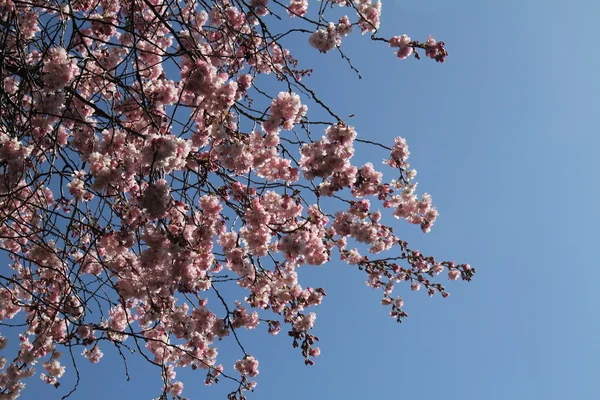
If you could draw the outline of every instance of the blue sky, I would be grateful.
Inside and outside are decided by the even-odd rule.
[[[416,227],[398,223],[397,232],[425,254],[472,264],[479,271],[471,284],[449,283],[451,296],[444,300],[400,287],[410,317],[400,325],[389,318],[378,293],[364,286],[364,274],[336,261],[322,268],[304,267],[299,271],[303,285],[323,286],[329,294],[319,309],[315,334],[320,337],[322,353],[315,366],[307,368],[285,334],[271,338],[265,329],[244,333],[247,350],[261,361],[257,390],[249,399],[348,399],[387,398],[464,400],[469,399],[598,399],[596,360],[600,355],[597,243],[600,214],[596,206],[600,199],[596,174],[600,166],[597,120],[600,58],[595,41],[599,34],[600,2],[579,0],[559,1],[391,0],[384,1],[380,37],[406,33],[414,39],[424,40],[429,33],[446,42],[450,55],[443,66],[428,59],[397,61],[389,48],[353,33],[343,47],[365,79],[359,81],[334,52],[323,56],[301,42],[296,57],[308,56],[306,66],[315,68],[315,75],[306,81],[341,115],[356,114],[352,121],[361,137],[391,143],[397,134],[407,138],[420,190],[430,192],[441,214],[431,233],[424,236]],[[131,382],[127,383],[114,355],[97,365],[81,362],[83,380],[73,399],[148,398],[159,393],[158,371],[130,361]],[[202,373],[180,373],[185,382],[185,397],[220,399],[231,387],[226,381],[206,389]],[[53,398],[51,390],[35,378],[22,399]],[[358,160],[379,162],[384,157],[364,146],[356,151]],[[223,363],[238,356],[223,346]]]

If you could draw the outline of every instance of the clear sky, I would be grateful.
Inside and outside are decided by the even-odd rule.
[[[448,283],[451,296],[446,300],[402,287],[408,319],[397,325],[379,303],[380,294],[365,286],[364,274],[338,261],[322,267],[304,267],[299,271],[303,285],[323,286],[329,295],[317,310],[316,332],[323,352],[314,366],[308,368],[285,334],[270,338],[265,327],[245,334],[246,349],[261,361],[257,390],[248,399],[397,399],[494,400],[517,399],[600,399],[597,387],[600,354],[599,267],[597,258],[600,188],[596,175],[600,167],[598,126],[600,53],[595,42],[600,35],[600,3],[594,0],[453,0],[384,0],[380,37],[406,33],[414,39],[424,40],[429,33],[446,42],[450,55],[443,66],[427,59],[398,61],[389,48],[355,32],[344,42],[345,50],[365,78],[359,81],[334,53],[322,55],[304,45],[297,57],[308,55],[307,67],[315,66],[315,76],[306,80],[341,115],[356,114],[352,121],[361,137],[391,143],[398,134],[407,139],[421,192],[430,192],[441,214],[431,233],[424,236],[416,227],[398,223],[396,232],[425,254],[472,264],[478,272],[472,284]],[[159,394],[158,370],[130,361],[131,382],[127,383],[118,357],[106,350],[107,358],[95,366],[81,360],[82,383],[72,399],[148,399]],[[231,386],[226,380],[213,387],[204,387],[202,372],[179,372],[185,384],[184,396],[194,399],[221,399]],[[52,390],[36,378],[29,381],[23,399],[54,398]],[[360,159],[378,164],[383,157],[364,147],[356,151]],[[228,352],[229,342],[220,349],[227,369],[239,354]]]

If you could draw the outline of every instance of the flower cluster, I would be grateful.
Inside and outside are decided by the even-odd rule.
[[[353,142],[356,136],[355,128],[342,124],[339,124],[326,128],[326,136],[323,136],[321,140],[310,144],[305,144],[301,149],[301,154],[300,165],[303,171],[305,178],[311,180],[317,177],[324,178],[328,178],[337,172],[345,171],[350,165],[349,161],[354,154]]]
[[[411,38],[406,35],[399,36],[395,36],[391,38],[389,43],[390,47],[394,47],[398,48],[397,57],[402,60],[410,56],[413,52],[413,48],[414,47],[410,46],[411,42]]]
[[[268,120],[263,124],[263,128],[267,133],[272,134],[277,133],[277,129],[281,126],[285,130],[292,130],[295,124],[299,123],[302,117],[306,115],[307,110],[307,106],[301,104],[300,98],[297,94],[293,93],[280,92],[277,98],[274,99],[271,104],[271,114]]]
[[[429,36],[425,44],[426,52],[426,56],[430,58],[434,59],[438,62],[444,62],[448,54],[445,48],[445,42],[438,42],[431,36]]]
[[[44,89],[48,91],[53,91],[62,89],[69,84],[74,77],[78,75],[79,70],[75,59],[69,57],[66,50],[63,48],[51,48],[48,53],[44,58],[43,77]]]
[[[357,11],[359,16],[359,20],[358,24],[361,28],[361,33],[364,34],[367,32],[376,32],[379,28],[380,24],[381,8],[382,4],[380,0],[378,0],[374,3],[371,2],[371,0],[359,0],[358,2]]]

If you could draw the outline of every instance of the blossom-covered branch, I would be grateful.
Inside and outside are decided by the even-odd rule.
[[[11,261],[0,267],[0,350],[7,355],[0,357],[0,399],[15,399],[23,392],[27,379],[35,374],[57,388],[64,373],[75,372],[79,384],[78,359],[100,362],[105,351],[114,346],[125,363],[134,353],[159,368],[163,398],[180,398],[184,384],[176,379],[177,368],[204,369],[207,385],[226,378],[237,385],[228,398],[241,399],[255,386],[260,364],[238,337],[239,330],[263,327],[274,336],[284,328],[308,365],[321,353],[312,330],[326,289],[300,286],[297,269],[304,264],[323,265],[340,259],[366,272],[368,286],[383,289],[382,302],[399,322],[406,314],[401,297],[393,294],[396,283],[409,282],[412,291],[424,287],[429,295],[449,293],[434,278],[443,272],[449,279],[470,281],[475,271],[467,264],[439,262],[412,249],[383,220],[394,216],[429,232],[438,215],[429,194],[418,195],[405,139],[377,146],[387,150],[386,169],[395,179],[385,179],[372,163],[354,164],[356,142],[368,143],[305,83],[313,69],[303,67],[283,43],[297,37],[324,54],[336,48],[357,72],[341,49],[343,39],[356,29],[390,45],[401,60],[422,50],[430,58],[442,63],[447,55],[444,44],[430,37],[420,43],[405,35],[377,38],[382,3],[369,0],[322,1],[311,11],[307,0],[92,0],[0,0],[0,246]],[[216,341],[228,336],[241,353],[238,361],[226,367],[218,362]],[[311,120],[308,106],[319,108],[329,121]],[[229,289],[233,284],[245,292],[241,298]]]

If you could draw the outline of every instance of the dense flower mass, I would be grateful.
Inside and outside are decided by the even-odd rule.
[[[299,277],[301,265],[324,266],[337,259],[364,271],[367,285],[382,291],[382,304],[390,307],[390,315],[400,322],[406,315],[403,298],[393,293],[396,285],[406,282],[405,287],[447,297],[448,291],[434,277],[470,281],[475,271],[467,264],[440,262],[415,250],[394,233],[394,216],[429,231],[439,214],[429,194],[418,194],[406,140],[399,137],[390,146],[360,139],[360,130],[372,136],[367,127],[351,126],[310,87],[310,73],[283,43],[301,34],[302,42],[322,53],[338,50],[347,62],[351,59],[342,51],[343,41],[357,27],[376,41],[386,41],[400,59],[421,53],[441,63],[448,55],[444,44],[431,37],[421,43],[403,34],[389,39],[376,36],[381,22],[381,1],[332,1],[342,12],[333,18],[330,7],[309,7],[308,0],[212,0],[208,1],[84,0],[27,2],[0,0],[0,75],[0,245],[7,261],[0,269],[0,400],[17,399],[32,375],[59,389],[64,375],[78,374],[78,362],[105,363],[104,354],[130,348],[161,369],[156,380],[163,385],[162,398],[179,398],[186,392],[176,373],[182,368],[205,371],[207,385],[226,379],[237,383],[228,398],[241,400],[255,387],[260,363],[239,340],[238,330],[263,330],[274,336],[284,330],[309,366],[321,352],[313,333],[318,327],[316,308],[326,297],[324,288],[303,286]],[[219,363],[218,346],[236,345],[239,355],[231,366]],[[373,161],[357,163],[355,154],[366,150],[385,159],[381,171]],[[275,22],[287,15],[290,26]]]
[[[51,48],[48,53],[44,58],[44,68],[43,77],[44,89],[48,91],[52,91],[64,88],[77,75],[78,71],[76,60],[73,58],[70,59],[65,49],[63,48]]]

